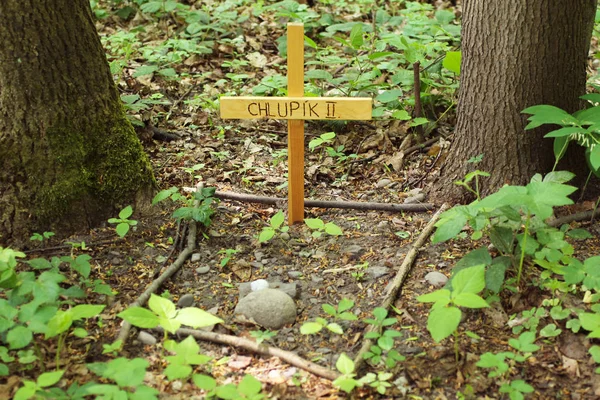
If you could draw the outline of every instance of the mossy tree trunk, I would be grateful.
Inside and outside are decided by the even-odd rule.
[[[0,244],[13,243],[35,231],[51,230],[66,233],[85,230],[114,215],[116,210],[126,205],[147,203],[155,186],[150,164],[132,127],[126,118],[95,28],[88,0],[1,0],[0,5]]]
[[[547,131],[540,129],[525,131],[527,117],[520,112],[531,105],[548,104],[573,112],[581,107],[579,96],[585,93],[587,60],[597,0],[520,0],[516,1],[496,0],[463,0],[462,57],[457,125],[451,149],[431,194],[439,201],[465,201],[471,199],[465,190],[452,183],[474,169],[490,172],[493,176],[482,179],[482,194],[488,194],[506,183],[524,184],[536,173],[550,172],[554,163],[553,140],[542,138]],[[566,156],[566,163],[559,169],[568,169],[585,179],[587,172],[582,152],[578,155]],[[478,164],[468,164],[467,160],[483,153],[483,161]]]

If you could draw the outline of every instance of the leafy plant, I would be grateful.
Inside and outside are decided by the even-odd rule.
[[[41,242],[50,238],[56,234],[53,232],[43,232],[43,234],[37,233],[33,233],[33,234],[30,238],[31,241],[39,241]]]
[[[364,353],[364,358],[374,365],[384,362],[387,368],[391,368],[395,367],[397,363],[405,360],[405,357],[400,354],[397,350],[393,349],[394,343],[394,339],[401,336],[401,333],[392,329],[384,329],[397,323],[396,318],[391,317],[387,318],[388,312],[385,308],[378,307],[373,310],[374,319],[365,319],[364,322],[373,326],[372,331],[367,333],[364,337],[368,339],[374,339],[377,344],[371,346],[368,352]]]
[[[192,374],[192,366],[197,365],[203,365],[207,363],[211,360],[211,357],[205,355],[199,354],[200,348],[197,342],[192,336],[189,336],[185,339],[178,343],[172,340],[166,340],[164,343],[164,348],[168,351],[176,355],[166,356],[165,359],[169,364],[164,372],[168,380],[182,379],[187,378]]]
[[[133,210],[131,206],[127,206],[119,212],[118,218],[111,218],[107,221],[111,224],[116,224],[116,231],[118,235],[122,238],[129,232],[130,228],[137,225],[137,220],[130,220],[129,218],[133,214]]]
[[[321,237],[325,233],[334,236],[343,235],[341,228],[332,222],[325,223],[325,222],[318,218],[308,218],[303,221],[312,231],[312,237],[317,238]]]
[[[206,398],[210,399],[216,397],[223,399],[237,399],[260,400],[266,397],[260,393],[262,389],[261,383],[257,379],[250,375],[245,375],[238,385],[230,384],[222,385],[218,385],[215,379],[209,376],[201,374],[194,374],[192,378],[197,387],[206,391]]]
[[[258,237],[258,242],[263,243],[267,242],[273,238],[277,232],[284,233],[288,231],[290,227],[283,225],[285,221],[285,217],[284,212],[280,210],[274,215],[270,218],[268,227],[264,227]]]
[[[271,339],[277,335],[277,331],[272,331],[268,330],[262,331],[263,330],[260,330],[256,331],[250,331],[250,336],[254,338],[259,345],[265,341],[267,341]]]
[[[354,305],[354,301],[345,298],[339,301],[338,307],[327,304],[323,304],[322,307],[323,311],[335,319],[346,321],[353,321],[358,319],[354,314],[349,311]],[[302,325],[300,329],[300,333],[307,335],[319,333],[323,328],[327,328],[330,331],[337,334],[343,334],[343,329],[340,324],[334,322],[330,322],[323,318],[317,317],[314,322],[307,322]]]
[[[229,263],[233,255],[239,252],[239,250],[230,248],[226,249],[223,249],[219,250],[218,254],[223,254],[223,255],[220,261],[220,266],[223,268]]]
[[[476,308],[482,308],[489,307],[488,303],[478,295],[485,287],[485,265],[480,265],[463,269],[459,271],[453,276],[451,289],[441,289],[431,293],[419,296],[417,299],[419,302],[434,303],[428,317],[427,328],[435,341],[439,342],[454,333],[455,356],[458,361],[458,326],[461,320],[462,313],[459,307]]]
[[[215,211],[215,205],[219,202],[214,196],[217,188],[211,187],[203,188],[194,192],[191,198],[187,198],[180,194],[178,187],[173,187],[161,191],[153,198],[152,203],[154,205],[167,199],[170,199],[175,202],[183,203],[183,206],[177,209],[173,214],[174,219],[193,220],[202,223],[205,227],[209,227],[212,222],[212,217]]]
[[[203,310],[193,307],[188,307],[177,310],[174,303],[168,299],[152,294],[148,302],[149,310],[142,307],[130,307],[117,315],[133,325],[142,328],[151,329],[160,326],[164,329],[166,337],[167,332],[173,334],[179,329],[182,324],[195,328],[211,326],[223,322],[221,319]]]
[[[117,384],[101,384],[97,383],[89,386],[86,390],[87,394],[100,396],[103,398],[111,398],[132,399],[136,398],[153,399],[157,399],[158,391],[143,384],[147,368],[149,364],[147,360],[140,358],[135,358],[130,360],[125,358],[118,358],[104,363],[100,362],[87,364],[87,367],[96,374],[104,378],[115,382]]]

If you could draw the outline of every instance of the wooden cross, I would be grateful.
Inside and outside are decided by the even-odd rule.
[[[267,118],[288,120],[288,223],[302,222],[304,218],[304,120],[367,120],[371,119],[372,98],[316,97],[304,97],[304,38],[303,23],[288,23],[287,28],[287,37],[288,97],[230,97],[224,96],[220,98],[220,113],[222,119],[258,119]]]

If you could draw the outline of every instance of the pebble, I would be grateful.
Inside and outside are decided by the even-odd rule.
[[[294,278],[299,278],[303,276],[302,272],[293,270],[294,271],[288,271],[287,273],[289,277]]]
[[[392,182],[390,179],[384,178],[380,180],[379,180],[376,185],[377,188],[383,188],[389,186]]]
[[[180,308],[190,307],[193,305],[194,301],[194,297],[193,295],[188,293],[181,296],[176,305]]]
[[[200,261],[201,257],[201,254],[199,253],[195,253],[193,254],[192,254],[191,258],[191,262],[196,262]]]
[[[255,268],[259,269],[263,267],[263,263],[262,262],[252,261],[254,262],[250,262],[250,267],[251,265],[254,269]]]
[[[254,253],[255,259],[258,263],[259,262],[263,259],[264,255],[265,254],[259,251],[257,251]]]
[[[183,384],[181,381],[177,380],[172,382],[171,383],[171,388],[172,390],[177,392],[181,390],[183,385]]]
[[[291,297],[295,299],[298,297],[298,292],[297,283],[293,282],[294,283],[284,283],[277,281],[278,282],[273,282],[269,283],[269,287],[273,289],[277,289],[285,293]]]
[[[252,282],[250,282],[250,287],[251,291],[257,291],[269,288],[269,282],[264,279],[259,279]]]
[[[290,237],[289,233],[285,232],[281,233],[280,233],[279,237],[281,238],[279,239],[286,241],[290,239]]]
[[[373,279],[376,279],[381,277],[389,273],[389,268],[381,266],[371,266],[366,269],[367,274]]]
[[[342,255],[350,257],[352,259],[356,259],[360,257],[360,256],[364,251],[364,249],[360,246],[355,244],[344,247],[341,251],[340,251]]]
[[[145,345],[154,345],[157,343],[157,339],[151,334],[145,331],[140,331],[138,335],[138,340]]]
[[[311,276],[311,281],[314,283],[319,283],[323,282],[324,278],[321,276],[314,274],[312,275]]]
[[[210,267],[208,266],[202,266],[204,267],[200,267],[196,268],[195,272],[200,275],[208,273],[210,271]]]
[[[414,204],[423,202],[425,199],[425,195],[421,193],[414,196],[408,197],[404,200],[404,204]]]
[[[435,287],[440,287],[444,286],[447,282],[449,278],[445,275],[441,273],[436,271],[432,271],[425,275],[425,280],[431,285]]]
[[[241,314],[248,318],[252,319],[259,325],[268,329],[277,330],[281,328],[285,325],[294,323],[297,313],[296,306],[293,299],[282,291],[274,289],[266,289],[255,292],[252,292],[245,297],[239,300],[234,312],[236,314]]]

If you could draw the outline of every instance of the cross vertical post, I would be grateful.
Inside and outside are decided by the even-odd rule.
[[[291,225],[296,222],[302,222],[304,219],[304,120],[288,120],[288,223]],[[303,24],[299,23],[289,23],[287,26],[287,37],[288,97],[304,97],[304,33]]]

